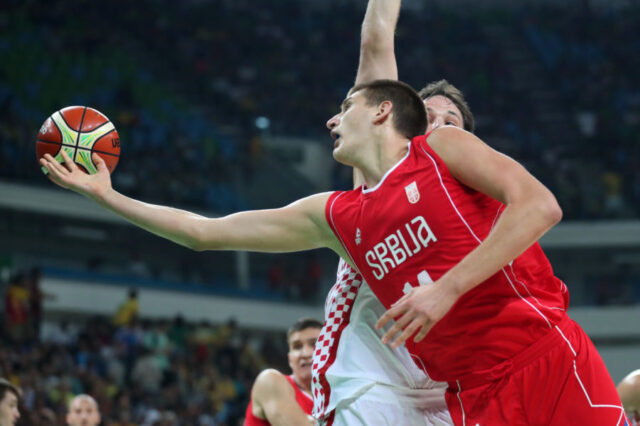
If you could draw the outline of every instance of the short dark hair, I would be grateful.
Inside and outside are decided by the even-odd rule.
[[[354,93],[362,90],[368,106],[377,105],[385,101],[390,101],[393,106],[393,125],[398,132],[409,139],[426,133],[427,123],[426,112],[425,107],[421,99],[414,89],[405,83],[395,80],[375,80],[370,82],[356,85],[349,92]]]
[[[419,95],[423,101],[434,96],[443,96],[451,100],[461,112],[463,123],[463,128],[469,132],[473,133],[475,129],[474,117],[461,91],[445,79],[432,82],[419,91]]]
[[[0,378],[0,401],[2,401],[5,397],[7,392],[11,392],[16,396],[19,400],[21,396],[21,392],[19,388],[7,380],[3,378]]]
[[[289,328],[287,332],[287,340],[289,340],[290,336],[295,332],[304,330],[310,328],[323,328],[323,323],[313,318],[307,317],[303,317],[294,322]]]

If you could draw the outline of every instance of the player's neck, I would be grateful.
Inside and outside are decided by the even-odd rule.
[[[297,378],[294,374],[293,379],[293,380],[297,387],[302,391],[310,395],[311,395],[311,378],[310,376],[308,380],[303,380],[298,377]]]
[[[397,134],[382,140],[375,144],[368,157],[358,169],[362,172],[362,178],[367,188],[371,188],[376,186],[380,182],[387,172],[405,157],[408,150],[409,140]]]

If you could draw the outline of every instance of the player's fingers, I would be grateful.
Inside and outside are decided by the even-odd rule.
[[[422,322],[419,318],[415,318],[394,341],[391,346],[391,347],[395,349],[401,345],[410,337],[422,326]]]
[[[396,335],[402,331],[405,327],[412,319],[412,315],[407,312],[393,324],[393,325],[385,334],[382,339],[382,342],[386,344],[390,342]]]
[[[97,154],[99,153],[93,152],[95,153],[91,154],[91,158],[98,168],[99,169],[106,166],[103,159]]]
[[[390,306],[393,307],[394,307],[400,304],[407,299],[411,295],[412,291],[410,291],[405,294],[399,299]]]
[[[72,172],[77,169],[77,165],[75,163],[64,150],[61,150],[61,154],[64,160],[64,163],[68,170],[72,171]]]
[[[379,319],[376,323],[376,329],[380,329],[384,327],[387,323],[400,314],[401,306],[395,306],[386,311]]]
[[[96,165],[98,171],[100,171],[107,168],[106,165],[106,164],[101,156],[96,153],[92,153],[92,158],[94,162]]]
[[[43,166],[47,173],[45,173],[48,179],[60,186],[67,188],[63,182],[63,178],[61,173],[58,168],[65,169],[62,167],[55,161],[50,161],[44,158],[40,158],[40,164]]]
[[[68,174],[68,169],[63,166],[59,163],[49,154],[44,154],[44,158],[46,161],[46,166],[50,173],[52,173],[56,176],[63,176]]]
[[[423,324],[422,328],[420,330],[416,335],[414,338],[414,342],[418,342],[425,338],[427,334],[430,330],[432,327],[431,321],[426,324]]]

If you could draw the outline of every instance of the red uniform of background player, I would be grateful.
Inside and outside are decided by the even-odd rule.
[[[299,406],[306,415],[310,415],[313,408],[313,401],[311,397],[300,389],[295,383],[293,375],[286,376],[283,376],[290,384],[295,393],[295,400]],[[260,418],[255,415],[253,410],[252,397],[247,407],[245,415],[245,426],[267,426],[273,424],[265,419]],[[286,420],[292,423],[296,420],[289,418]],[[288,402],[289,405],[292,402]]]
[[[286,376],[274,369],[268,369],[260,373],[256,379],[252,388],[250,401],[246,410],[244,426],[289,425],[299,425],[304,426],[314,424],[310,417],[313,407],[313,402],[310,391],[311,383],[311,368],[314,346],[323,324],[314,319],[302,318],[294,323],[290,328],[287,335],[289,349],[288,359],[293,375]]]

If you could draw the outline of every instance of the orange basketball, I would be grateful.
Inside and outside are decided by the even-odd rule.
[[[44,122],[39,131],[36,147],[36,154],[38,159],[42,158],[47,152],[59,162],[63,162],[62,149],[66,152],[81,169],[91,174],[96,173],[97,169],[92,158],[92,153],[97,153],[105,162],[110,174],[114,170],[118,162],[120,153],[120,139],[115,127],[104,114],[92,108],[81,106],[70,106],[55,112]]]

